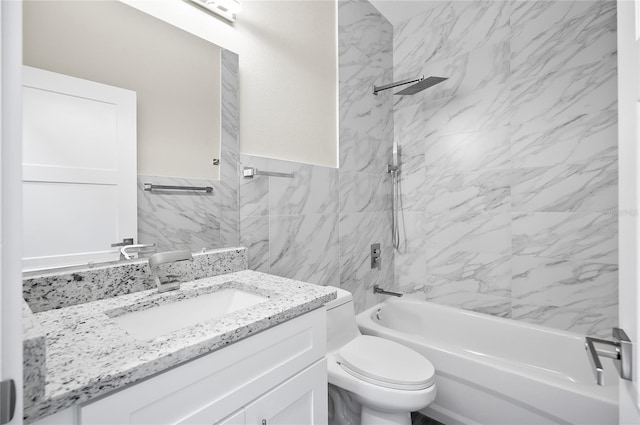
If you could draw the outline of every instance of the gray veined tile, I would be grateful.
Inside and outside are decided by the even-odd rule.
[[[425,105],[420,98],[413,98],[405,96],[399,96],[394,106],[393,116],[394,118],[393,124],[394,138],[400,143],[416,143],[423,140],[428,131],[425,125],[424,119],[425,115]],[[398,102],[401,100],[403,101],[407,99],[414,102]]]
[[[596,112],[578,115],[573,118],[547,121],[534,120],[518,126],[513,127],[511,137],[511,154],[514,168],[536,167],[566,164],[587,163],[599,160],[617,160],[618,153],[617,146],[617,104],[613,103]]]
[[[240,245],[240,218],[239,213],[236,208],[236,211],[222,211],[220,217],[220,241],[217,247],[234,247]]]
[[[403,211],[399,218],[400,248],[395,252],[394,259],[394,276],[396,284],[402,288],[413,287],[423,285],[425,281],[426,271],[426,255],[424,249],[426,245],[425,232],[425,215],[421,212],[417,212]]]
[[[444,5],[438,5],[428,11],[419,14],[394,28],[393,40],[394,62],[394,75],[398,76],[402,74],[412,75],[420,72],[425,64],[439,55],[443,47],[443,40],[439,26],[451,19],[451,11]]]
[[[340,131],[340,169],[346,170],[372,173],[384,169],[389,160],[393,137],[391,130],[392,126],[392,120],[390,119],[388,124],[389,128],[386,128],[385,121],[380,120],[375,123],[376,127],[371,128],[371,133],[359,135],[355,134],[353,128],[342,127]]]
[[[423,117],[425,121],[424,128],[424,135],[435,134],[439,136],[482,131],[489,131],[499,128],[509,126],[513,112],[510,100],[510,93],[509,89],[511,82],[499,85],[464,93],[449,97],[437,99],[430,98],[428,90],[424,90],[422,98],[425,103]]]
[[[510,198],[511,191],[510,182],[510,173],[506,170],[498,170],[487,169],[478,171],[448,173],[440,175],[432,174],[427,175],[423,195],[425,203],[425,211],[442,212],[446,211],[466,214],[470,213],[493,212],[509,212],[511,207]]]
[[[582,66],[606,60],[616,51],[616,7],[614,1],[559,1],[557,2],[515,2],[511,19],[512,35],[512,70],[514,79],[521,79],[534,76],[539,76],[578,66]]]
[[[241,178],[239,187],[240,211],[241,217],[269,215],[269,178],[264,176],[257,176],[252,178]],[[241,161],[240,168],[249,167],[253,167],[264,171],[268,171],[269,160],[265,158],[246,155],[241,155]]]
[[[392,81],[392,49],[389,23],[367,2],[350,2],[339,5],[339,90],[340,142],[339,150],[340,166],[344,170],[373,172],[384,167],[385,155],[392,136],[393,122],[391,92],[383,92],[375,97],[372,92],[374,83],[378,86]]]
[[[398,146],[399,165],[402,171],[407,171],[409,174],[425,167],[425,141],[419,138],[407,137],[403,138],[397,138]],[[391,161],[390,157],[387,161]]]
[[[157,223],[155,219],[155,209],[150,198],[151,194],[147,191],[144,191],[144,183],[147,182],[147,176],[139,175],[137,178],[137,224],[138,228],[137,243],[148,244],[156,243],[157,237],[157,231],[156,227]]]
[[[338,209],[338,170],[334,168],[295,163],[291,162],[271,159],[269,163],[269,171],[295,174],[293,178],[277,177],[261,177],[269,180],[269,210],[271,215],[291,215],[325,213],[336,213]]]
[[[270,273],[277,275],[322,285],[339,285],[338,214],[313,214],[309,215],[289,216],[270,216],[269,221],[269,239]]]
[[[466,96],[478,90],[494,87],[504,86],[510,78],[510,41],[501,41],[493,44],[487,44],[473,51],[435,62],[431,61],[425,64],[420,73],[421,75],[443,77],[449,79],[428,89],[424,98],[435,99],[457,96]]]
[[[517,128],[528,125],[534,130],[537,122],[539,132],[543,132],[572,122],[587,114],[598,114],[608,110],[614,110],[617,102],[617,63],[615,52],[611,57],[598,62],[557,72],[515,81],[511,84],[510,103],[513,112],[511,118],[512,125]]]
[[[618,279],[618,264],[609,264],[583,260],[569,260],[561,258],[547,258],[535,256],[514,256],[512,260],[512,296],[520,303],[532,305],[565,307],[580,302],[594,302],[593,307],[598,308],[598,299],[606,299],[616,294]]]
[[[364,28],[376,28],[381,23],[381,16],[372,4],[367,1],[340,0],[337,4],[338,8],[338,25],[340,30],[344,33],[353,33],[354,38]]]
[[[525,256],[531,255],[549,258],[560,258],[614,264],[618,264],[618,222],[616,214],[602,213],[563,213],[536,212],[532,213],[513,213],[511,222],[513,238],[512,247],[514,255]]]
[[[235,164],[239,159],[238,133],[239,119],[238,83],[239,58],[237,54],[224,49],[221,52],[221,124],[222,128],[221,139],[221,148],[223,161],[221,164],[221,177],[228,163],[230,165],[231,171],[235,171]]]
[[[425,64],[470,52],[484,45],[499,42],[505,40],[509,34],[509,13],[510,5],[506,2],[477,1],[434,3],[434,8],[418,15],[396,28],[394,36],[394,70],[398,71],[402,66],[408,71],[420,71]]]
[[[375,174],[364,173],[339,170],[339,187],[340,213],[369,212],[377,212],[390,210],[391,184],[391,178],[385,171]]]
[[[339,230],[340,234],[340,286],[352,292],[365,291],[376,284],[388,287],[393,284],[394,251],[391,245],[390,230],[390,215],[384,211],[376,213],[363,213],[341,214]],[[370,246],[374,243],[380,243],[382,252],[381,257],[381,269],[372,269],[370,259]]]
[[[459,291],[440,293],[440,289],[447,287],[443,286],[437,286],[427,285],[424,289],[427,301],[471,311],[500,317],[511,318],[511,299],[507,297],[496,296],[489,294],[478,293],[470,291]]]
[[[212,186],[214,190],[212,193],[207,193],[187,191],[183,192],[173,191],[156,191],[148,193],[148,201],[152,207],[153,215],[146,215],[154,220],[156,231],[156,237],[155,241],[158,251],[185,249],[196,251],[206,248],[221,247],[220,225],[221,209],[219,191],[222,184],[218,181],[156,176],[140,176],[141,181],[157,184],[185,186]],[[152,243],[150,239],[147,243]]]
[[[498,254],[483,252],[473,252],[450,249],[446,250],[434,249],[427,247],[426,252],[428,285],[439,287],[438,294],[444,294],[448,292],[470,292],[486,294],[502,297],[509,297],[511,293],[511,257],[507,254]]]
[[[399,200],[399,204],[402,211],[423,212],[427,207],[429,199],[427,189],[427,178],[424,166],[422,166],[412,169],[403,165],[399,175],[399,189],[400,195]]]
[[[440,212],[436,213],[428,212],[424,214],[426,221],[425,226],[426,246],[435,249],[454,251],[483,252],[501,254],[509,254],[511,249],[510,213],[474,213],[467,215],[462,215],[453,220],[450,212]]]
[[[617,208],[617,187],[618,173],[617,160],[603,160],[585,164],[565,165],[558,165],[550,167],[526,168],[513,171],[512,192],[512,203],[514,211],[530,212],[602,212]]]
[[[594,301],[598,303],[597,307],[593,308],[593,302],[579,302],[563,307],[530,305],[515,301],[512,308],[513,318],[517,320],[538,325],[604,338],[611,338],[611,328],[618,325],[618,314],[617,291],[615,291],[615,299],[611,297]]]
[[[437,136],[426,139],[425,162],[428,174],[439,174],[452,171],[467,172],[483,169],[505,169],[510,167],[510,160],[509,131],[507,127],[504,127],[485,131]]]
[[[240,232],[240,242],[242,246],[246,246],[248,250],[248,258],[249,268],[253,270],[262,272],[269,273],[269,217],[265,216],[252,216],[242,218]]]
[[[448,6],[452,11],[454,18],[443,25],[445,44],[445,50],[449,56],[473,51],[479,47],[505,40],[510,36],[511,29],[510,24],[511,6],[510,2],[482,1],[451,1]]]

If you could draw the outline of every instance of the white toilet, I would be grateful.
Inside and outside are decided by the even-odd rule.
[[[337,288],[338,298],[326,304],[327,312],[327,355],[330,404],[330,424],[343,425],[383,425],[390,424],[407,425],[411,423],[410,412],[419,410],[427,406],[435,399],[436,389],[434,378],[435,371],[431,363],[420,354],[402,345],[382,338],[362,335],[357,326],[352,295],[347,291]]]

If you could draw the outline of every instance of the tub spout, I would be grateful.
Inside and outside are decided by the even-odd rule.
[[[401,297],[404,295],[403,294],[395,292],[387,291],[382,288],[378,285],[374,285],[374,286],[373,290],[374,294],[380,294],[393,296],[397,297]]]

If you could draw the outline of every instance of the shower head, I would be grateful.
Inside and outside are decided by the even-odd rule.
[[[432,86],[448,79],[449,78],[437,77],[432,76],[425,79],[423,75],[420,78],[408,79],[404,80],[381,86],[374,86],[373,94],[376,95],[381,91],[412,83],[416,83],[394,94],[398,95],[413,95],[428,88]]]
[[[396,95],[413,95],[435,85],[443,81],[447,80],[447,78],[430,76],[429,78],[423,79],[416,83],[394,94]]]

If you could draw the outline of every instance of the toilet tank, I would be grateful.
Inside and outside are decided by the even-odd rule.
[[[337,298],[331,301],[325,305],[327,312],[327,351],[331,352],[336,350],[355,338],[360,335],[356,320],[352,294],[345,290],[339,288],[335,288],[337,292]]]

